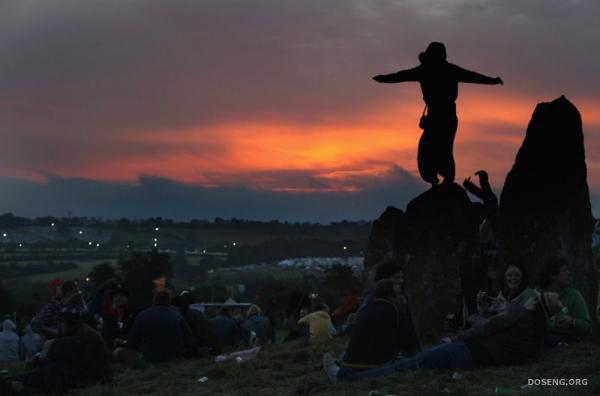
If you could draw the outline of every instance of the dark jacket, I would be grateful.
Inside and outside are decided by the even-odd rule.
[[[256,335],[258,345],[263,345],[269,341],[269,335],[270,323],[269,319],[262,315],[257,314],[250,316],[244,323],[242,327],[248,331],[253,331]]]
[[[227,316],[219,315],[217,317],[211,320],[211,324],[213,325],[221,346],[224,348],[231,347],[237,347],[240,337],[240,331],[237,324],[234,319]]]
[[[137,316],[129,335],[127,347],[139,350],[143,359],[155,363],[162,362],[184,357],[185,351],[193,349],[193,337],[190,329],[186,321],[175,309],[168,305],[158,305],[146,309]]]
[[[511,304],[505,312],[493,316],[481,327],[474,327],[459,334],[456,339],[471,342],[475,342],[488,353],[495,365],[506,365],[521,364],[534,357],[538,354],[541,340],[545,326],[545,319],[541,312],[528,310],[522,306]]]
[[[414,348],[411,342],[404,322],[404,318],[399,309],[390,301],[379,299],[374,300],[360,308],[357,314],[355,326],[352,332],[348,346],[343,359],[344,366],[357,369],[381,366],[395,360],[401,351]]]
[[[98,332],[86,324],[82,324],[73,332],[74,336],[80,340],[82,344],[82,356],[80,366],[76,369],[77,377],[77,383],[83,386],[90,385],[99,382],[109,381],[112,377],[112,372],[110,364],[110,357],[105,342]]]
[[[199,347],[207,347],[211,348],[211,352],[218,355],[221,351],[221,346],[215,330],[211,323],[201,312],[194,309],[189,309],[184,316],[190,328],[195,339],[196,345]]]

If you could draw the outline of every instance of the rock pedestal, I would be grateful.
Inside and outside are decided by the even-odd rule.
[[[425,340],[435,339],[442,331],[446,315],[454,311],[457,306],[457,298],[461,293],[460,271],[469,267],[477,254],[477,232],[480,219],[464,189],[453,182],[436,186],[409,202],[406,213],[398,209],[389,207],[373,225],[367,255],[365,259],[365,267],[372,268],[387,258],[396,258],[405,264],[407,286],[411,296],[413,313],[418,333]]]

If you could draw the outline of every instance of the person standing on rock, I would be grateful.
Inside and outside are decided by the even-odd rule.
[[[457,125],[456,107],[455,103],[458,93],[458,82],[495,85],[504,83],[500,77],[489,77],[462,68],[446,61],[446,49],[443,43],[433,42],[419,56],[420,65],[414,68],[385,75],[378,75],[372,78],[379,83],[396,83],[410,81],[419,81],[426,106],[419,126],[424,130],[419,142],[418,155],[418,166],[421,177],[427,182],[435,185],[439,184],[438,174],[444,177],[444,183],[452,183],[455,178],[455,165],[452,152]]]

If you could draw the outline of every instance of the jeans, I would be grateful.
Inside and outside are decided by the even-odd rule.
[[[422,369],[426,370],[441,369],[471,369],[473,366],[472,356],[465,342],[461,341],[451,342],[453,343],[440,344],[428,350],[418,353],[412,357],[401,358],[385,366],[362,370],[351,369],[342,366],[337,373],[337,379],[340,381],[358,381],[367,378],[389,375],[395,372]]]

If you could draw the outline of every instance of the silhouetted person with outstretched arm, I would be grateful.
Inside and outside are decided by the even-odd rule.
[[[422,178],[427,182],[436,185],[439,181],[437,175],[443,176],[445,184],[453,182],[455,177],[455,166],[452,152],[457,125],[457,121],[455,101],[458,93],[458,82],[485,84],[495,85],[504,83],[500,77],[492,78],[467,70],[446,61],[446,50],[444,44],[437,42],[433,42],[418,56],[421,64],[413,69],[404,70],[391,74],[374,76],[374,80],[381,83],[396,83],[408,81],[419,81],[422,91],[427,113],[426,122],[421,121],[421,126],[424,130],[419,143],[418,156],[418,167]]]

